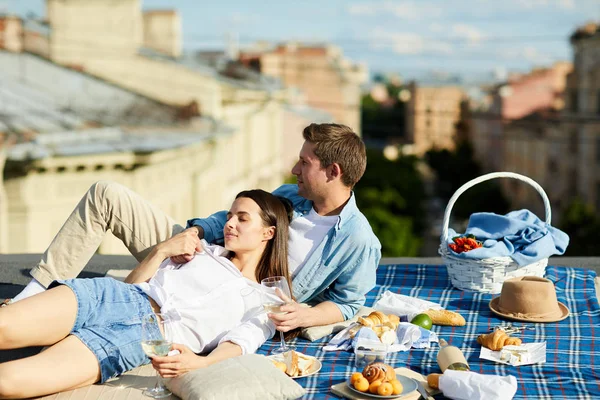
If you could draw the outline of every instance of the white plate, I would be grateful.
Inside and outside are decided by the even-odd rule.
[[[355,389],[349,381],[347,381],[347,384],[350,389],[355,392],[369,397],[380,399],[396,399],[407,395],[417,390],[417,386],[416,382],[412,379],[401,375],[397,375],[396,378],[403,386],[403,390],[400,394],[396,395],[384,396],[367,392],[361,392]]]
[[[303,356],[314,359],[313,363],[307,374],[301,376],[291,377],[294,379],[302,378],[316,374],[322,367],[322,363],[317,358],[303,354]],[[284,359],[283,354],[277,354],[273,355],[265,356],[269,359],[275,360],[277,361],[284,362]],[[297,354],[301,354],[303,353],[299,353]]]

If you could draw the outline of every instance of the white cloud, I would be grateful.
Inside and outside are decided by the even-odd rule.
[[[391,32],[378,28],[369,35],[371,45],[377,49],[392,49],[395,53],[407,55],[430,54],[453,54],[453,49],[449,43],[424,37],[415,33],[409,32]]]
[[[351,4],[347,7],[347,11],[353,15],[366,16],[387,15],[391,14],[398,18],[406,20],[416,20],[422,18],[440,17],[442,13],[441,7],[437,6],[433,3],[421,0],[420,1],[404,0],[397,1],[385,0],[383,1],[378,1],[355,3]]]
[[[432,23],[429,25],[429,29],[431,32],[438,33],[442,32],[444,28],[440,23]]]
[[[513,3],[518,6],[528,9],[544,7],[555,7],[561,9],[575,9],[575,0],[513,0]]]
[[[475,27],[464,24],[456,24],[452,26],[452,33],[454,37],[467,39],[468,43],[472,45],[476,45],[484,38],[484,34],[479,30]]]
[[[260,16],[256,14],[248,13],[233,12],[227,19],[228,23],[237,25],[242,24],[249,24],[258,22],[260,20]]]
[[[526,47],[519,48],[507,49],[499,52],[500,57],[509,60],[524,60],[536,65],[544,65],[552,63],[554,60],[550,55],[541,52],[536,48],[532,46],[524,46]]]

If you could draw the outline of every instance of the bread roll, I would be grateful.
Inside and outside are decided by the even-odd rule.
[[[446,310],[436,310],[430,309],[423,312],[431,318],[434,325],[457,326],[464,326],[466,323],[465,319],[458,313]]]
[[[439,381],[441,374],[436,373],[432,373],[427,376],[427,385],[433,389],[439,389]]]

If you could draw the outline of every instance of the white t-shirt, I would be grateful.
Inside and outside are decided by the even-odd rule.
[[[290,272],[293,277],[303,266],[305,262],[323,240],[330,229],[336,224],[339,219],[339,215],[329,216],[320,216],[312,207],[308,214],[293,219],[290,224],[289,233],[288,262]]]
[[[226,258],[227,250],[217,245],[210,245],[203,239],[202,244],[204,251],[197,253],[190,262],[183,264],[175,264],[168,259],[164,261],[149,282],[136,284],[161,307],[161,314],[165,315],[165,336],[174,343],[184,344],[196,353],[212,351],[221,342],[230,341],[239,345],[244,354],[252,353],[275,333],[275,328],[262,307],[260,295],[261,285],[243,276],[237,267]]]

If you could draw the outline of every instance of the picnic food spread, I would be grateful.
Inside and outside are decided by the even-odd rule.
[[[350,383],[357,391],[364,392],[368,392],[382,396],[396,395],[402,393],[403,387],[401,383],[396,379],[396,372],[392,366],[379,362],[368,365],[364,368],[362,372],[357,372],[353,373],[350,379]]]
[[[495,329],[494,332],[478,335],[477,342],[483,346],[491,350],[496,351],[501,350],[505,346],[510,345],[514,345],[518,346],[521,345],[522,341],[521,339],[509,336],[504,330],[500,329]]]
[[[284,361],[274,360],[270,360],[276,367],[284,372],[291,377],[297,377],[304,376],[308,374],[313,364],[315,359],[298,352],[291,350],[283,354]]]
[[[386,314],[380,311],[375,311],[364,317],[360,317],[357,322],[359,323],[354,328],[350,330],[350,336],[354,337],[359,330],[363,327],[368,327],[376,333],[382,343],[386,344],[390,344],[394,342],[396,337],[395,331],[400,323],[400,318],[396,315],[390,314]]]

